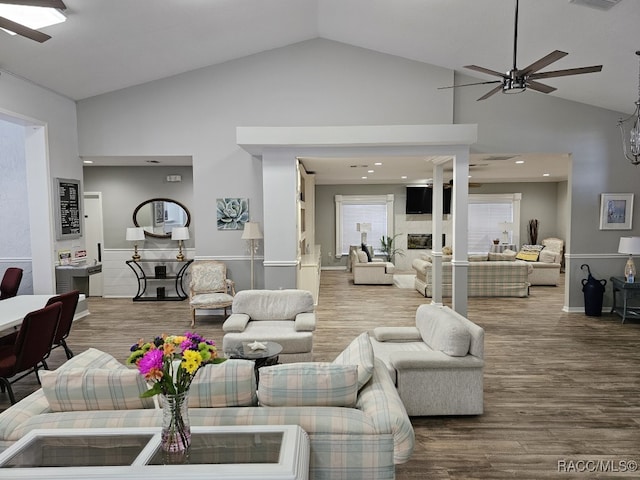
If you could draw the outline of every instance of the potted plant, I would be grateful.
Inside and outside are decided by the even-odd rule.
[[[381,250],[384,254],[387,262],[394,262],[395,255],[404,256],[404,252],[400,249],[393,246],[395,238],[402,234],[397,234],[392,237],[388,236],[382,236],[380,241],[381,245]]]

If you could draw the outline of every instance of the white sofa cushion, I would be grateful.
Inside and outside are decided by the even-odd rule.
[[[423,340],[428,346],[434,350],[443,352],[450,356],[464,356],[468,354],[471,341],[471,334],[463,324],[458,319],[453,316],[438,312],[431,311],[427,314],[421,315],[420,311],[421,305],[416,316],[416,325],[420,332]]]
[[[231,359],[219,364],[209,364],[200,368],[194,377],[190,387],[188,405],[192,408],[229,407],[248,406],[253,406],[257,405],[256,383],[254,361],[239,359]]]
[[[314,312],[314,302],[312,293],[304,290],[288,289],[282,290],[246,290],[238,292],[234,298],[232,309],[232,313],[241,313],[249,315],[252,321],[259,320],[293,320],[298,313]]]
[[[358,370],[356,365],[341,365],[329,363],[294,363],[288,364],[264,367],[260,368],[260,375],[258,395],[261,406],[320,406],[355,407],[358,389]]]
[[[333,364],[350,365],[356,365],[358,376],[358,390],[364,386],[370,379],[373,373],[374,367],[374,352],[367,332],[364,332],[354,339],[334,360]]]
[[[143,376],[136,370],[124,368],[110,369],[96,368],[84,369],[74,368],[61,371],[40,371],[42,389],[52,411],[57,412],[95,410],[121,410],[154,408],[153,398],[140,398],[141,394],[145,392],[148,388]]]

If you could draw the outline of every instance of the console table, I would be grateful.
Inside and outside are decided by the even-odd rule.
[[[297,425],[241,425],[237,426],[192,426],[188,463],[163,465],[163,453],[160,447],[160,427],[132,428],[107,428],[47,429],[33,430],[0,454],[0,478],[22,479],[96,479],[100,478],[172,480],[179,478],[194,480],[214,478],[218,480],[306,480],[308,476],[310,451],[308,434]]]
[[[150,259],[141,259],[139,260],[128,260],[126,263],[136,276],[138,284],[138,290],[132,301],[182,301],[188,297],[183,285],[184,276],[189,266],[194,260],[184,260],[170,259],[166,260]],[[156,285],[156,292],[146,292],[150,284]],[[161,274],[155,267],[164,267],[164,274]],[[169,294],[166,290],[167,286],[172,287]],[[170,264],[173,268],[167,269]]]
[[[613,305],[610,313],[616,313],[620,315],[622,319],[622,323],[624,323],[627,317],[631,317],[640,318],[640,306],[633,307],[629,305],[629,300],[640,295],[640,282],[627,283],[625,277],[614,277],[609,278],[613,287]],[[618,295],[622,295],[622,306],[618,305],[617,300]]]

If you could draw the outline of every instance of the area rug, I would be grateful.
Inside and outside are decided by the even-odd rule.
[[[398,274],[393,276],[394,285],[399,288],[406,289],[414,289],[415,274]]]

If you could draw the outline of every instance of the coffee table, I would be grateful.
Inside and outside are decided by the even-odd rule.
[[[122,480],[147,478],[166,479],[186,478],[190,479],[243,480],[307,479],[309,466],[309,437],[298,425],[253,425],[249,426],[192,426],[192,444],[190,448],[188,464],[172,465],[163,465],[160,444],[160,427],[134,428],[43,429],[30,432],[0,455],[0,478],[22,479],[70,479],[77,478],[94,479],[117,478]]]
[[[281,344],[271,341],[263,341],[262,343],[267,348],[258,350],[252,350],[248,345],[254,342],[243,342],[234,349],[225,352],[226,358],[253,360],[255,364],[256,379],[258,379],[258,371],[260,367],[274,365],[278,364],[278,355],[282,352],[283,348]]]

